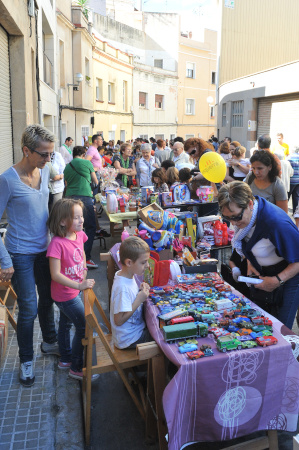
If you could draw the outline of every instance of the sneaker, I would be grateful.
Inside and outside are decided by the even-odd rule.
[[[21,384],[25,387],[30,387],[34,384],[35,380],[35,377],[33,367],[33,361],[29,361],[24,363],[20,363],[19,374],[19,380]]]
[[[58,346],[58,342],[56,341],[55,343],[49,344],[43,341],[41,344],[41,351],[43,354],[60,356],[59,348]]]
[[[89,268],[92,268],[97,269],[98,267],[99,266],[95,263],[90,259],[91,260],[87,260],[86,262],[86,266]]]
[[[96,236],[102,237],[107,238],[105,237],[109,237],[112,235],[106,231],[107,230],[101,229],[97,231],[96,232]]]
[[[58,364],[58,368],[63,370],[65,369],[69,369],[71,366],[71,362],[64,362],[60,361]]]
[[[70,377],[74,379],[82,381],[83,379],[83,372],[81,371],[74,371],[71,369],[70,368],[69,375]],[[91,380],[92,382],[99,378],[99,374],[94,374],[93,376],[92,374]]]

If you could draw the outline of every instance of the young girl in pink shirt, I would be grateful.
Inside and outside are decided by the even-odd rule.
[[[58,365],[59,369],[70,369],[69,374],[70,377],[81,380],[83,377],[82,369],[83,365],[83,351],[82,340],[85,334],[85,326],[84,307],[81,296],[81,291],[88,288],[92,288],[96,282],[92,279],[86,279],[87,272],[86,263],[86,259],[84,251],[84,243],[87,239],[86,235],[83,231],[83,204],[81,200],[69,199],[61,199],[54,206],[51,212],[48,222],[49,229],[54,236],[52,239],[47,251],[47,255],[49,258],[51,277],[51,294],[53,299],[60,310],[60,316],[58,336],[58,341],[61,359]],[[70,330],[73,323],[76,329],[71,347],[70,340]]]

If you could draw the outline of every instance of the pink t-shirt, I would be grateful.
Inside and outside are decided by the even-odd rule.
[[[92,146],[90,146],[86,153],[86,156],[90,156],[92,157],[91,162],[94,168],[97,168],[98,170],[102,170],[102,159],[96,147]]]
[[[71,280],[80,283],[83,281],[84,270],[83,272],[84,264],[84,244],[88,239],[86,234],[82,231],[77,233],[77,239],[73,241],[66,238],[62,238],[57,236],[54,236],[49,245],[47,252],[47,257],[51,257],[61,260],[61,273]],[[51,283],[51,295],[53,299],[58,302],[68,301],[76,297],[80,291],[60,284],[52,280]]]

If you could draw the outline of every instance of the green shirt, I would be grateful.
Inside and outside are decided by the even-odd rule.
[[[92,163],[88,160],[83,159],[79,158],[74,158],[71,163],[67,164],[64,170],[64,177],[67,184],[66,192],[66,196],[78,195],[83,196],[92,197],[93,195],[91,189],[91,174],[94,170]],[[70,164],[72,164],[76,170],[73,169]]]

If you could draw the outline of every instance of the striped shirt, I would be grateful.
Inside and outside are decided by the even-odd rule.
[[[294,171],[294,173],[292,177],[290,179],[290,183],[293,184],[299,184],[299,153],[293,153],[288,157],[288,161],[289,161]]]

